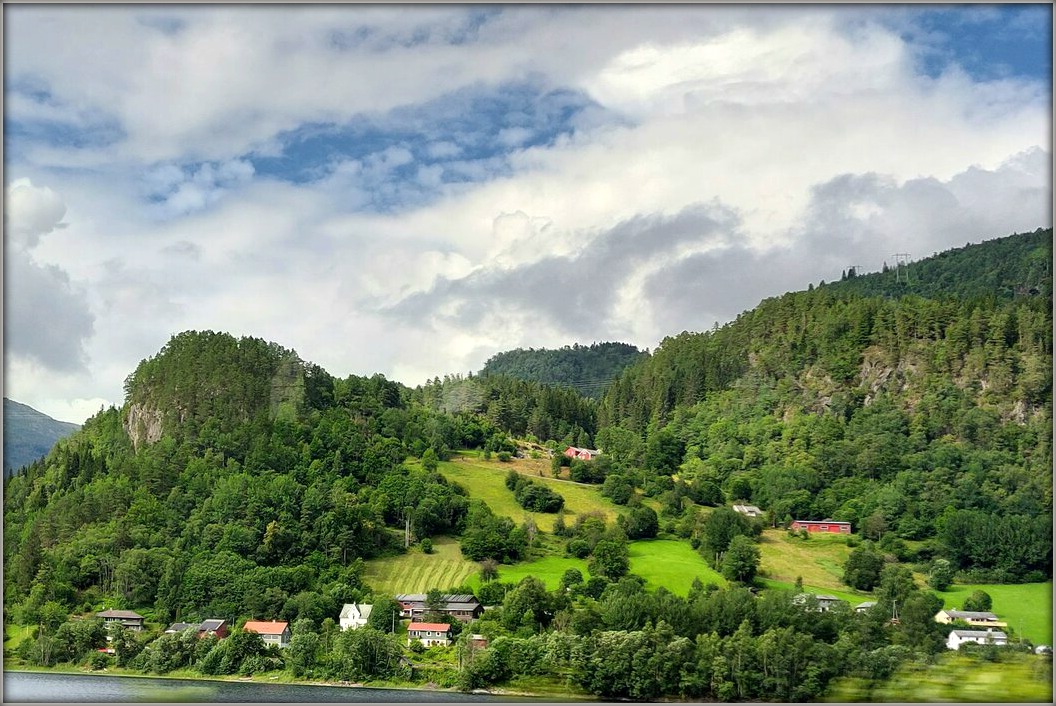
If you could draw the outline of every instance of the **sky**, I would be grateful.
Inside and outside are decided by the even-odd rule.
[[[838,278],[850,264],[875,272],[901,252],[916,260],[948,248],[1052,225],[1051,5],[579,6],[136,6],[4,5],[4,395],[61,420],[80,423],[106,406],[122,404],[125,377],[181,330],[213,330],[274,341],[339,377],[379,373],[413,387],[437,376],[479,370],[490,356],[505,350],[620,341],[655,350],[665,337],[724,324],[768,297]]]

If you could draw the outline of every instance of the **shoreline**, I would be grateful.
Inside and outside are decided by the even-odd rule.
[[[502,697],[523,697],[544,700],[554,694],[541,694],[524,691],[476,689],[469,692],[463,692],[453,687],[429,687],[410,683],[406,686],[389,684],[375,685],[368,683],[357,683],[308,680],[281,681],[265,677],[241,677],[229,675],[224,676],[162,675],[127,672],[115,672],[108,670],[88,670],[72,668],[44,667],[30,667],[20,666],[13,669],[4,664],[3,672],[35,674],[60,674],[70,676],[100,676],[139,679],[159,679],[223,683],[241,683],[280,686],[300,686],[415,691],[430,693],[441,692],[456,694],[466,693]],[[582,696],[566,695],[565,698],[590,701]]]

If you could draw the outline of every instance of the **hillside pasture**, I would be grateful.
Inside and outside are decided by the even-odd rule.
[[[559,587],[561,579],[565,571],[571,568],[578,569],[586,581],[590,577],[587,567],[587,561],[571,557],[555,556],[548,556],[535,560],[509,565],[499,565],[498,569],[499,575],[497,581],[517,584],[527,576],[533,576],[543,581],[549,591]],[[476,590],[480,585],[479,575],[474,574],[467,583]]]
[[[571,524],[577,514],[597,511],[604,515],[607,523],[612,523],[619,513],[618,506],[600,495],[600,487],[549,477],[549,463],[536,459],[513,459],[507,463],[494,460],[486,461],[467,455],[459,455],[448,461],[439,463],[438,471],[447,479],[458,483],[466,488],[470,498],[483,500],[496,515],[509,517],[519,524],[529,515],[541,531],[552,532],[556,514],[529,512],[517,503],[512,492],[504,484],[509,470],[514,470],[562,495],[567,524]]]
[[[676,540],[640,540],[629,543],[630,572],[645,579],[647,588],[653,590],[662,586],[674,593],[685,596],[696,577],[704,584],[713,583],[720,586],[727,586],[727,581],[707,565],[697,552],[684,542]],[[586,560],[552,555],[531,561],[499,566],[499,581],[517,583],[527,576],[534,576],[542,580],[549,590],[557,588],[565,571],[571,568],[577,568],[587,580],[590,576]],[[470,578],[468,583],[475,588],[479,587],[479,577],[475,575]]]
[[[653,589],[662,586],[674,593],[686,596],[695,578],[699,578],[703,584],[713,583],[721,587],[727,585],[726,579],[708,565],[697,551],[684,541],[663,539],[634,541],[629,544],[630,572],[643,577],[646,581],[647,587]]]
[[[983,590],[992,597],[992,611],[1018,635],[1027,639],[1036,644],[1052,645],[1053,629],[1052,598],[1052,581],[1042,583],[1020,584],[953,584],[946,591],[934,593],[944,600],[944,608],[961,609],[966,598],[975,590]]]
[[[373,559],[366,562],[364,579],[374,590],[391,595],[402,593],[425,593],[432,588],[445,589],[463,584],[479,570],[479,565],[462,557],[457,540],[447,537],[433,537],[433,554],[425,554],[416,548],[403,555]]]
[[[859,592],[850,590],[845,587],[841,589],[835,589],[813,585],[804,582],[803,587],[804,592],[813,593],[819,595],[830,595],[845,601],[853,608],[862,602],[876,600],[872,593]],[[760,582],[765,589],[795,591],[795,582],[787,582],[761,578]]]
[[[761,554],[760,576],[778,583],[794,584],[797,577],[802,578],[803,585],[816,588],[832,594],[836,591],[847,591],[848,587],[842,582],[843,567],[852,550],[847,546],[846,535],[812,533],[807,540],[789,537],[785,530],[768,529],[763,531],[759,545]]]

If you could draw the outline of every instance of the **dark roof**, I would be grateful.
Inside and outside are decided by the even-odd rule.
[[[196,627],[195,625],[181,622],[176,622],[178,623],[174,623],[167,628],[165,632],[182,632],[189,628]]]
[[[949,610],[944,611],[951,617],[956,619],[973,620],[982,620],[995,621],[999,619],[994,613],[981,611],[967,611]]]
[[[471,594],[450,594],[442,596],[445,610],[472,610],[481,603]],[[407,603],[411,604],[415,607],[420,607],[424,608],[427,598],[426,594],[399,594],[395,596],[395,600],[400,603]]]
[[[217,619],[210,619],[202,621],[197,630],[205,632],[217,630],[224,625],[226,621]]]
[[[962,637],[986,638],[991,637],[997,639],[1006,639],[1007,635],[1003,631],[997,630],[953,630],[952,633]]]
[[[109,618],[135,620],[143,620],[144,617],[133,611],[109,609],[95,614],[99,617],[104,618]]]

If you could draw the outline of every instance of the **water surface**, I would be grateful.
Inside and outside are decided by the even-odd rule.
[[[114,676],[5,671],[3,677],[3,702],[186,702],[371,703],[469,703],[473,702],[510,703],[541,700],[522,697],[511,697],[439,691],[253,683],[249,682],[221,682],[172,679],[118,677]]]

